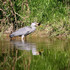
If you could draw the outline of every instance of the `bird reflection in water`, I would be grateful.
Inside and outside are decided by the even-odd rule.
[[[30,51],[31,50],[33,55],[39,55],[39,53],[36,48],[36,44],[34,43],[30,43],[23,41],[25,40],[21,41],[17,40],[12,40],[11,42],[14,46],[15,44],[16,49],[21,50],[25,50]]]

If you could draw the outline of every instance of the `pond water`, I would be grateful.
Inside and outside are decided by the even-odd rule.
[[[7,38],[0,38],[0,70],[70,70],[70,40],[61,40],[53,38],[54,39],[42,38],[37,38],[39,37],[35,38],[37,37],[33,38],[28,38],[24,41],[19,40],[17,39],[11,40],[6,37]]]

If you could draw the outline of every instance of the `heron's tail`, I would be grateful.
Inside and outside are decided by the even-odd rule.
[[[10,39],[11,38],[15,36],[12,34],[9,35]]]

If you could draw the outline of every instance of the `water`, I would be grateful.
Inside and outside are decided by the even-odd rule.
[[[40,38],[36,37],[34,38],[27,38],[27,40],[25,41],[17,40],[19,39],[15,40],[15,39],[10,41],[10,39],[8,38],[1,38],[0,41],[0,70],[70,70],[70,40],[60,40],[56,39]]]

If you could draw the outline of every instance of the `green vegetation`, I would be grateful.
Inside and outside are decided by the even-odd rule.
[[[31,25],[29,24],[33,22],[37,22],[41,23],[41,25],[38,30],[46,30],[46,33],[50,35],[48,36],[62,36],[69,37],[70,39],[70,21],[69,23],[70,19],[70,0],[23,0],[25,1],[21,0],[22,1],[18,0],[13,1],[15,0],[6,0],[8,1],[2,0],[4,1],[0,1],[0,23],[1,21],[0,26],[1,24],[0,29],[0,31],[4,31],[7,30],[9,25],[12,24],[13,24],[13,28],[14,30],[21,27],[25,25]]]

